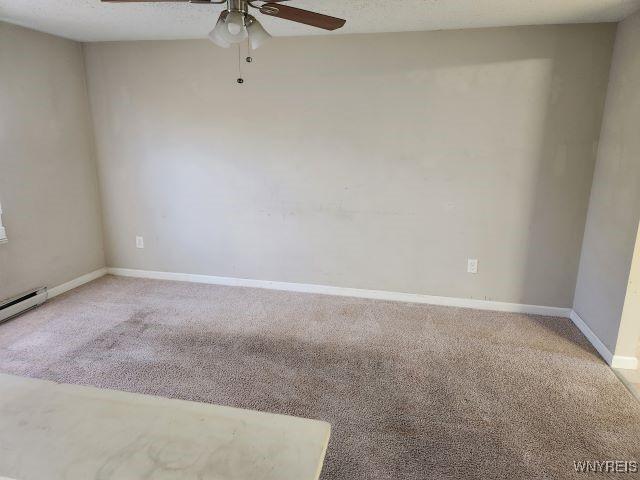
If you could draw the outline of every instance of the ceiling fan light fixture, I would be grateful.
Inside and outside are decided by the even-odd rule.
[[[221,30],[226,28],[224,21],[224,11],[220,16],[216,25],[214,29],[209,33],[208,38],[215,44],[220,47],[225,48],[230,47],[230,43],[225,40],[220,34]]]
[[[247,30],[251,47],[254,50],[258,48],[272,37],[263,27],[258,20],[251,16],[247,16]]]
[[[209,33],[208,37],[210,41],[211,41],[218,46],[224,48],[229,48],[230,44],[221,38],[217,33],[215,29]]]
[[[243,13],[236,11],[232,11],[227,13],[222,25],[216,25],[216,29],[218,36],[228,43],[238,43],[247,38],[247,30],[245,26],[245,19]]]

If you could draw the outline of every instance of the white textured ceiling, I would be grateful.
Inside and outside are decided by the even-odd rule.
[[[576,23],[618,21],[640,8],[640,0],[291,0],[290,5],[329,14],[347,19],[347,25],[335,33],[359,33],[413,31],[501,26]],[[220,6],[173,3],[104,4],[99,0],[0,0],[0,19],[42,31],[81,41],[204,38],[214,24]],[[325,34],[325,31],[277,19],[258,15],[266,28],[274,35],[292,35]]]

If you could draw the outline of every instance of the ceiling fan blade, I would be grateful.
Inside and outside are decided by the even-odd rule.
[[[268,2],[260,7],[261,13],[272,16],[328,30],[335,30],[344,26],[346,20],[305,10],[273,2]]]

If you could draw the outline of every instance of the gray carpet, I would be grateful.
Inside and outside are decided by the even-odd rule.
[[[333,430],[322,479],[557,479],[586,477],[574,473],[573,460],[640,460],[640,406],[570,322],[565,319],[273,291],[124,278],[108,276],[55,299],[44,306],[0,326],[0,370],[9,373],[320,419],[331,422]]]

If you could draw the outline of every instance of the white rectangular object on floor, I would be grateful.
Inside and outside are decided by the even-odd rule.
[[[0,475],[18,480],[85,480],[92,477],[107,480],[130,480],[146,478],[193,480],[318,480],[330,435],[330,425],[325,422],[226,407],[74,385],[59,384],[47,381],[0,374]]]

